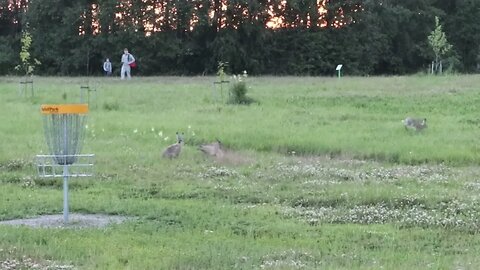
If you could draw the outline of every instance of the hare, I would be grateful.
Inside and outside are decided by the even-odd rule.
[[[164,151],[162,155],[165,158],[177,158],[179,155],[181,151],[182,145],[184,141],[183,138],[183,132],[181,136],[177,131],[176,133],[177,141],[178,142],[167,147]]]
[[[426,118],[420,119],[416,119],[409,117],[408,117],[402,121],[406,130],[410,129],[414,129],[416,131],[420,131],[426,128],[427,128],[427,120]]]
[[[224,155],[224,151],[223,146],[219,140],[217,138],[216,142],[215,142],[208,144],[201,145],[199,146],[199,150],[208,155],[216,157],[221,157]]]

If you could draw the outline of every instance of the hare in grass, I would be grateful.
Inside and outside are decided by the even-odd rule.
[[[181,151],[182,146],[184,141],[183,136],[183,132],[181,136],[177,131],[176,133],[177,141],[178,142],[167,147],[164,151],[162,155],[165,158],[177,158],[179,155]]]
[[[224,151],[222,143],[217,139],[215,142],[208,144],[204,144],[199,146],[199,150],[206,154],[210,156],[219,157],[223,156],[224,155]]]
[[[427,128],[427,120],[426,118],[418,119],[408,117],[402,121],[406,130],[411,129],[413,129],[418,132],[426,128]]]

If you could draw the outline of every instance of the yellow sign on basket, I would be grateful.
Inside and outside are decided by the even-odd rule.
[[[44,114],[84,114],[88,113],[88,104],[44,104],[42,105],[41,106],[41,113]]]

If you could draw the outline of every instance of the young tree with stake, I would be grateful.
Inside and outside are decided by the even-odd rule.
[[[435,20],[435,24],[436,24],[435,28],[428,37],[429,44],[431,47],[435,55],[435,59],[432,63],[432,73],[436,72],[441,73],[443,68],[442,65],[442,59],[446,54],[450,52],[453,46],[448,43],[446,36],[442,29],[442,26],[439,21],[439,19],[436,15]]]

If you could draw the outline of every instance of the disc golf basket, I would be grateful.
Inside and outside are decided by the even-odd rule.
[[[35,96],[34,95],[34,93],[33,80],[31,79],[25,78],[19,82],[19,95],[22,96],[27,96],[28,89],[30,88],[31,97]]]
[[[64,223],[68,223],[69,214],[68,199],[68,179],[71,177],[87,177],[93,175],[94,154],[80,154],[83,145],[83,141],[88,108],[88,104],[65,104],[61,105],[41,105],[41,112],[43,116],[44,131],[47,144],[50,154],[46,155],[37,155],[37,171],[40,178],[52,178],[63,177],[63,213]]]
[[[230,82],[231,81],[225,80],[214,81],[213,84],[212,95],[214,100],[216,101],[221,100],[219,101],[224,102],[224,85],[228,86]]]
[[[90,97],[91,93],[95,94],[93,99],[96,101],[97,90],[96,87],[92,86],[91,87],[88,83],[85,85],[81,85],[80,88],[80,101],[81,103],[85,103],[90,105]],[[86,99],[85,101],[85,97],[86,95]],[[96,103],[95,104],[96,106]]]
[[[90,52],[90,48],[87,44],[86,53],[86,59],[87,57],[86,64],[86,77],[87,79],[85,84],[80,86],[80,103],[85,103],[89,105],[90,105],[90,95],[92,91],[95,95],[95,101],[96,103],[97,90],[95,86],[91,86],[89,83],[89,76],[90,72],[89,72]],[[85,95],[87,100],[85,102]],[[96,104],[95,102],[95,107],[97,107]]]

